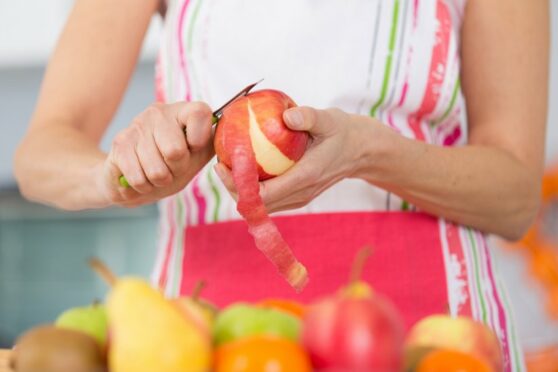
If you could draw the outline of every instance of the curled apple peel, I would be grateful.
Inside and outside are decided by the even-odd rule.
[[[298,291],[302,291],[308,280],[307,270],[296,258],[274,223],[270,218],[259,193],[259,180],[267,179],[283,173],[291,167],[304,153],[308,139],[308,133],[293,131],[286,127],[281,117],[285,110],[296,105],[293,101],[283,93],[273,90],[262,90],[250,94],[234,102],[225,109],[217,127],[215,138],[215,150],[220,160],[231,169],[233,181],[238,193],[237,209],[246,221],[257,247],[275,266],[288,283]]]

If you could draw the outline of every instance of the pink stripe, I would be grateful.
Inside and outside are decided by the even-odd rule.
[[[431,113],[435,108],[440,96],[440,92],[446,70],[451,32],[452,28],[452,18],[446,5],[443,1],[437,0],[437,18],[439,25],[435,37],[436,42],[433,49],[428,81],[426,86],[426,90],[420,108],[409,117],[409,124],[417,139],[421,140],[425,140],[425,135],[422,130],[422,125],[423,117]]]
[[[178,38],[180,59],[180,63],[184,78],[186,92],[185,97],[185,101],[191,101],[191,90],[190,79],[187,70],[187,66],[186,57],[184,49],[183,33],[182,32],[187,8],[190,3],[190,0],[185,0],[180,12],[178,30]],[[193,192],[198,208],[198,224],[205,224],[205,214],[207,207],[207,203],[199,186],[199,177],[196,176],[193,181]]]
[[[165,251],[162,268],[159,280],[159,287],[164,289],[168,281],[168,274],[170,262],[171,252],[172,252],[175,233],[176,227],[174,215],[174,199],[169,197],[167,204],[168,204],[167,209],[167,221],[170,226],[170,230],[168,235],[168,239]]]
[[[413,20],[413,24],[414,28],[416,28],[418,23],[418,14],[419,0],[415,0],[414,3],[414,11],[413,15],[414,19]]]
[[[163,73],[161,63],[161,55],[159,54],[156,61],[155,68],[155,92],[156,102],[162,103],[166,102],[165,91],[163,81]]]
[[[444,138],[443,143],[444,146],[451,146],[455,144],[461,137],[462,133],[461,126],[458,122],[458,126],[448,135]]]
[[[462,243],[459,234],[459,229],[454,223],[446,222],[446,234],[448,246],[449,251],[450,255],[454,255],[462,268],[463,269],[461,275],[460,279],[464,280],[465,283],[469,284],[470,280],[468,277],[468,273],[466,268],[462,265],[465,261],[465,258]],[[469,290],[466,294],[467,296],[465,302],[458,307],[458,315],[472,317],[472,306],[471,299],[469,295]]]
[[[196,202],[198,206],[198,224],[202,225],[206,222],[205,220],[207,205],[206,201],[203,195],[199,186],[199,178],[200,180],[199,174],[195,177],[193,181],[193,192]]]
[[[393,115],[391,110],[390,109],[388,116],[388,123],[392,128],[398,132],[400,132],[399,128],[395,125],[393,118]]]
[[[491,285],[494,296],[494,300],[496,304],[498,312],[499,324],[502,331],[501,334],[502,351],[503,351],[506,363],[505,364],[505,371],[511,371],[511,353],[510,346],[507,333],[508,329],[506,319],[507,321],[507,315],[501,301],[498,290],[496,286],[492,268],[491,256],[486,243],[486,239],[482,236],[482,245],[486,259],[486,264],[488,272],[488,278]]]
[[[406,100],[409,89],[409,69],[414,51],[412,44],[411,44],[406,62],[406,73],[402,90],[402,94],[397,106],[398,108],[402,107]],[[418,24],[418,6],[419,0],[414,0],[413,19],[413,33],[415,32]],[[394,126],[393,115],[392,117],[392,112],[390,109],[389,113],[388,120],[391,126]]]
[[[181,69],[183,73],[184,80],[186,92],[185,99],[187,102],[191,101],[190,82],[189,76],[187,72],[187,66],[184,48],[184,45],[182,32],[187,8],[191,0],[185,0],[182,6],[179,18],[178,30],[178,43]]]
[[[190,200],[187,195],[188,189],[189,188],[186,188],[181,192],[183,197],[185,208],[185,225],[189,225],[193,223],[192,218],[192,212],[191,210],[192,206]]]
[[[397,107],[402,107],[406,99],[408,91],[409,85],[408,81],[408,77],[407,75],[407,79],[404,84],[402,92],[402,95]],[[408,64],[409,66],[411,58],[410,57],[413,53],[412,47],[410,53]]]
[[[475,231],[473,233],[473,238],[476,242],[475,244],[479,247],[478,251],[479,257],[479,268],[481,277],[481,281],[483,284],[491,280],[488,271],[488,260],[487,253],[484,249],[480,249],[484,244],[484,240],[482,235],[479,232]],[[493,292],[493,296],[490,296],[492,289],[488,288],[484,285],[482,285],[483,297],[486,302],[486,306],[488,326],[493,329],[497,329],[498,322],[497,318],[497,314],[496,305],[494,299],[495,294]]]

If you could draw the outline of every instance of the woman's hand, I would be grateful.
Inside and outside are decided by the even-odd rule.
[[[121,131],[115,138],[107,158],[99,168],[99,187],[109,205],[134,206],[154,202],[162,198],[175,193],[183,188],[213,156],[212,135],[212,112],[205,103],[193,102],[195,103],[154,104],[134,119],[129,127]],[[120,185],[119,178],[122,174],[131,186],[126,188]]]
[[[297,163],[284,174],[261,183],[260,194],[269,212],[273,212],[302,207],[306,205],[328,188],[342,179],[354,177],[361,163],[363,146],[361,127],[363,123],[354,116],[348,114],[338,109],[319,110],[308,107],[295,107],[284,112],[284,123],[292,130],[309,132],[311,139],[304,155]],[[236,192],[229,169],[224,164],[218,164],[215,169],[224,184],[236,199]],[[368,125],[372,124],[367,120]]]

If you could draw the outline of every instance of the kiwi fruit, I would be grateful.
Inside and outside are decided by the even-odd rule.
[[[31,329],[20,337],[17,342],[12,355],[12,366],[16,372],[107,372],[106,356],[96,340],[92,337],[82,332],[60,328],[50,325],[44,325]]]

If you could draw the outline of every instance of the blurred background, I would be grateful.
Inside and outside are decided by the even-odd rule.
[[[38,323],[51,321],[64,309],[103,298],[106,291],[105,285],[95,277],[86,265],[86,258],[93,256],[100,257],[118,273],[132,273],[148,277],[154,257],[157,234],[157,207],[151,206],[129,210],[117,209],[71,213],[63,212],[24,201],[18,193],[12,173],[13,152],[24,133],[35,102],[46,62],[73,4],[73,0],[34,0],[16,1],[0,0],[0,347],[9,347],[20,332]],[[553,320],[548,309],[549,290],[534,277],[531,256],[525,249],[511,249],[495,239],[493,243],[501,280],[507,288],[518,326],[519,335],[526,350],[537,350],[553,344],[558,346],[558,314]],[[155,16],[145,43],[140,60],[124,100],[103,143],[105,150],[116,132],[127,125],[132,118],[154,100],[153,67],[161,21]],[[558,163],[558,4],[552,0],[552,55],[551,90],[547,146],[547,163],[549,168]],[[550,246],[558,253],[558,208],[548,208],[555,212],[546,214],[546,231],[551,235]],[[549,199],[558,204],[558,188]],[[17,14],[27,14],[24,19]],[[558,307],[558,293],[555,300]]]

